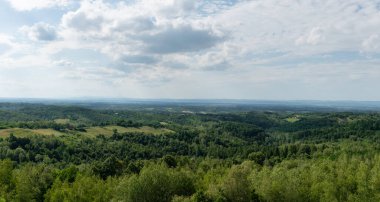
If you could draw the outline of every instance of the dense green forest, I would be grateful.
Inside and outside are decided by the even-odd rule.
[[[202,202],[227,201],[380,201],[380,113],[372,112],[321,110],[278,108],[272,110],[243,106],[195,105],[191,106],[171,105],[94,105],[88,106],[0,103],[0,202],[7,201],[133,201],[139,202],[162,201],[197,201]]]

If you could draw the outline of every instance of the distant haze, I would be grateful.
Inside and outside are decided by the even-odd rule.
[[[344,112],[354,112],[359,111],[376,112],[380,112],[380,101],[330,101],[308,100],[291,100],[285,101],[263,100],[249,100],[227,99],[132,99],[110,98],[105,99],[97,98],[57,99],[22,98],[0,98],[0,110],[2,110],[2,106],[15,105],[37,105],[41,104],[46,105],[69,106],[78,106],[99,109],[126,109],[130,110],[137,109],[139,110],[146,109],[166,110],[176,108],[194,110],[194,107],[199,112],[206,110],[215,110],[219,112],[224,110],[231,111],[293,111],[310,112],[314,111],[323,112],[337,111]]]

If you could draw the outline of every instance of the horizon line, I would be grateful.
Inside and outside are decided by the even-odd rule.
[[[272,102],[380,102],[380,100],[366,100],[344,99],[266,99],[232,98],[145,98],[123,97],[99,97],[86,96],[82,97],[0,97],[0,101],[3,100],[35,100],[58,101],[95,101],[120,100],[120,101],[124,100],[147,101],[244,101],[263,102],[267,101]]]

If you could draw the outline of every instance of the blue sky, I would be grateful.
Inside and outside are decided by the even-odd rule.
[[[380,100],[380,52],[380,0],[281,0],[206,0],[129,0],[122,1],[108,0],[0,0],[0,97],[70,98],[83,97],[140,98],[206,98],[296,100]]]

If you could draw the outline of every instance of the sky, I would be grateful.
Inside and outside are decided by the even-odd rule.
[[[190,99],[248,99],[271,100],[380,100],[380,0],[158,0],[0,0],[0,97],[17,98],[80,98],[84,97],[109,98],[155,98]]]

